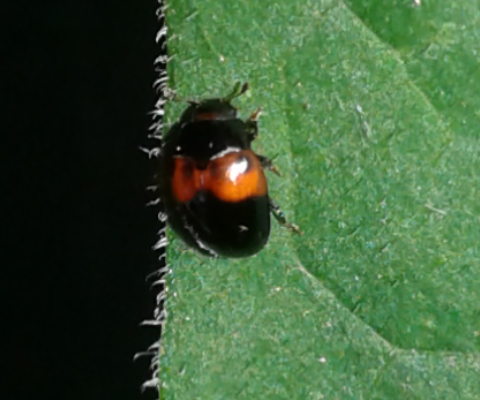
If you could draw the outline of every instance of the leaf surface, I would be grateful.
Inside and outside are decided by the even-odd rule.
[[[170,85],[181,97],[198,99],[226,95],[236,81],[249,81],[252,90],[234,101],[244,118],[261,105],[260,134],[254,145],[256,152],[274,158],[284,177],[269,176],[270,195],[306,234],[296,237],[273,222],[271,242],[258,256],[240,260],[210,260],[194,254],[172,235],[169,259],[174,272],[169,287],[162,377],[167,399],[480,399],[480,201],[480,133],[480,31],[478,2],[424,2],[418,7],[407,1],[347,1],[277,0],[273,1],[171,0],[166,16],[169,29]],[[186,104],[169,103],[166,118],[173,123]]]

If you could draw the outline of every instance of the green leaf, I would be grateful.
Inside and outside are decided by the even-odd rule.
[[[278,226],[274,220],[271,242],[258,256],[241,260],[212,260],[196,255],[172,235],[169,258],[173,273],[166,302],[169,313],[165,336],[162,376],[166,399],[480,399],[480,140],[480,10],[478,1],[448,2],[423,1],[419,6],[407,0],[348,1],[278,0],[273,1],[171,0],[166,16],[169,28],[170,86],[186,99],[227,95],[236,81],[249,81],[252,90],[234,101],[245,118],[258,106],[263,106],[259,135],[254,150],[274,158],[284,177],[269,176],[270,194],[305,233],[301,238]],[[166,117],[172,123],[186,105],[168,104]]]

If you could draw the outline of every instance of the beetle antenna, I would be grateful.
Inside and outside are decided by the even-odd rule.
[[[223,98],[223,101],[228,103],[232,101],[235,98],[243,94],[249,89],[249,85],[248,82],[246,82],[242,84],[240,82],[236,82],[235,86],[230,94]]]

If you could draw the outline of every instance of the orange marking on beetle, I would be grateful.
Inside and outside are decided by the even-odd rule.
[[[195,118],[194,116],[195,121],[204,121],[213,120],[217,119],[219,114],[215,112],[204,112],[196,114],[195,113]]]
[[[195,164],[193,160],[179,157],[175,159],[175,163],[173,179],[173,194],[179,202],[184,202],[192,200],[198,190],[207,190],[213,193],[218,199],[228,202],[236,202],[241,201],[250,197],[261,196],[267,194],[267,182],[260,162],[254,153],[250,150],[242,150],[244,151],[228,153],[222,157],[210,161],[206,169],[202,170],[195,168]]]
[[[246,150],[239,152],[235,152],[229,153],[222,157],[211,161],[208,169],[210,173],[208,181],[208,189],[212,191],[216,197],[223,201],[232,202],[240,201],[250,197],[266,195],[267,191],[267,184],[260,161],[251,150]]]
[[[194,197],[196,189],[195,186],[195,175],[194,177],[195,170],[193,162],[185,158],[178,157],[174,159],[174,169],[172,185],[173,192],[175,196],[178,201],[183,202],[187,201]]]

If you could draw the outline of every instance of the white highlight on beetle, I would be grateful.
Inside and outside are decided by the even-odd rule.
[[[240,152],[241,150],[240,148],[236,147],[227,147],[227,148],[212,156],[211,159],[212,160],[223,157],[224,156],[227,154],[234,152]]]
[[[229,169],[228,173],[229,175],[229,179],[234,182],[237,180],[238,176],[239,176],[247,171],[249,164],[248,166],[248,161],[246,158],[242,158],[242,159],[234,163]]]

